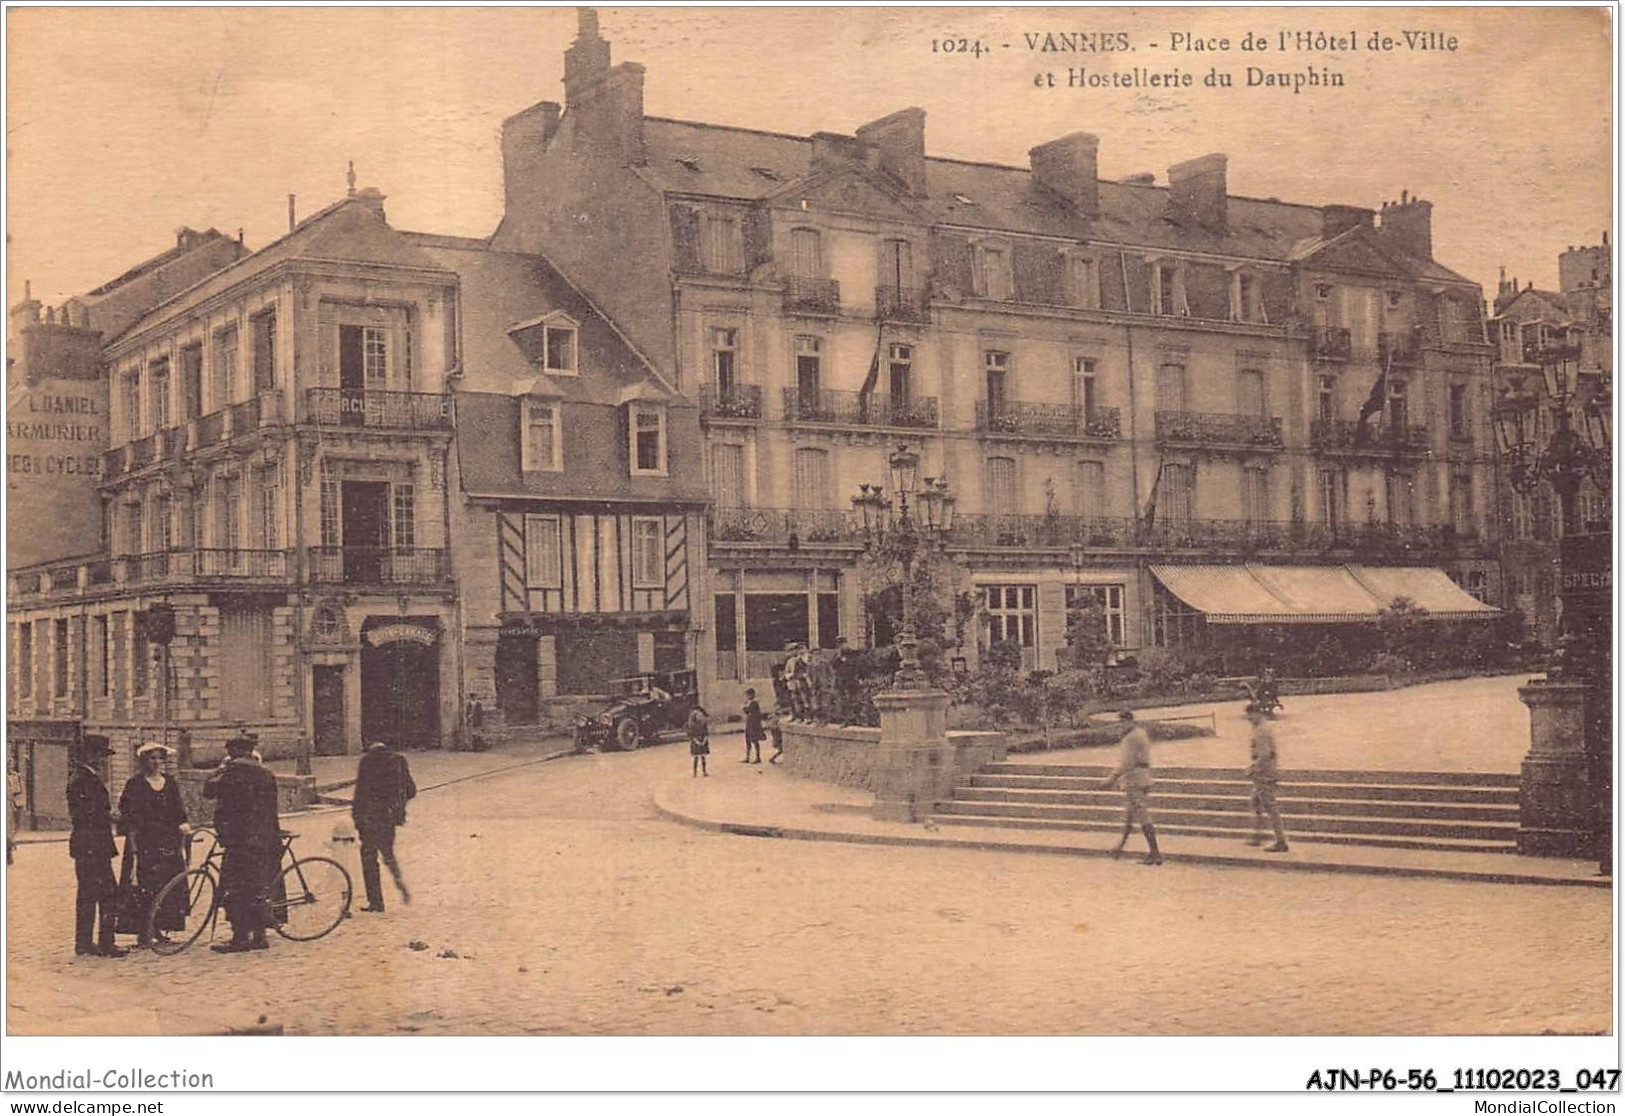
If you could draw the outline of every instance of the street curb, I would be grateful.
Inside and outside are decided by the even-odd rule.
[[[720,821],[689,815],[663,801],[660,790],[653,794],[654,809],[665,819],[697,829],[730,835],[885,846],[947,848],[1069,856],[1110,858],[1110,850],[1064,845],[1050,845],[992,841],[980,839],[856,833]],[[1165,862],[1269,870],[1449,880],[1460,882],[1611,889],[1611,878],[1557,878],[1510,872],[1475,872],[1453,869],[1255,859],[1222,855],[1163,852]]]

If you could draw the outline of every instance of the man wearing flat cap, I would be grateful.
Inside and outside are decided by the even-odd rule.
[[[281,848],[276,777],[253,757],[258,739],[243,733],[226,741],[227,758],[203,786],[204,797],[216,800],[214,826],[224,852],[220,876],[223,904],[233,929],[232,940],[212,946],[216,952],[229,953],[266,949],[267,898],[279,861]]]
[[[111,801],[97,764],[114,750],[105,736],[85,735],[79,745],[77,762],[65,788],[71,824],[69,852],[75,863],[77,886],[75,905],[75,954],[109,957],[124,957],[128,951],[115,946],[117,886],[111,862],[118,852],[112,834]],[[99,913],[99,935],[95,938]]]

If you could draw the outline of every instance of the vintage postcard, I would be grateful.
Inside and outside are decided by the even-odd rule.
[[[133,1094],[288,1088],[275,1036],[369,1037],[359,1069],[318,1056],[303,1088],[595,1088],[577,1064],[544,1081],[508,1057],[476,1080],[400,1052],[394,1036],[1042,1036],[1090,1040],[1095,1057],[922,1060],[840,1072],[818,1059],[711,1087],[1615,1091],[1611,464],[1615,13],[1605,7],[365,8],[7,8],[6,1090]],[[1478,1061],[1450,1037],[1565,1037]],[[138,1058],[81,1057],[127,1035],[165,1038]],[[1334,1035],[1313,1055],[1262,1040]]]

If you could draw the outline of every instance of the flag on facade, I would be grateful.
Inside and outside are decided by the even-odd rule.
[[[1382,411],[1388,388],[1389,369],[1391,364],[1391,356],[1385,363],[1366,400],[1359,411],[1358,424],[1362,429],[1373,414],[1378,414]]]
[[[881,324],[877,330],[876,344],[870,367],[865,380],[860,391],[860,396],[867,398],[874,392],[878,384],[880,369],[884,323]]]
[[[1158,468],[1148,500],[1144,520],[1144,525],[1147,530],[1154,528],[1160,483],[1166,463],[1159,462]]]

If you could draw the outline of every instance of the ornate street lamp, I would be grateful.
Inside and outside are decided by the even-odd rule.
[[[895,506],[885,496],[881,485],[862,484],[852,502],[862,521],[866,545],[872,555],[886,554],[901,563],[902,630],[898,643],[901,663],[892,683],[897,690],[922,690],[928,685],[920,665],[912,595],[914,564],[922,546],[933,545],[945,539],[952,526],[956,500],[946,479],[926,478],[922,486],[916,491],[920,455],[904,443],[889,455],[888,466],[896,498]],[[911,515],[911,499],[918,511]]]
[[[1580,520],[1578,494],[1587,477],[1604,490],[1611,484],[1611,390],[1604,372],[1581,373],[1582,337],[1571,328],[1546,331],[1540,337],[1525,346],[1525,361],[1541,367],[1541,382],[1527,386],[1516,376],[1492,413],[1498,445],[1512,489],[1524,497],[1548,484],[1559,501],[1561,532],[1559,558],[1561,594],[1558,643],[1544,684],[1533,683],[1519,692],[1533,712],[1534,749],[1525,764],[1525,798],[1530,816],[1521,824],[1532,833],[1566,826],[1561,786],[1585,780],[1591,795],[1589,829],[1602,871],[1611,875],[1612,833],[1612,728],[1605,683],[1611,651],[1609,535],[1589,533],[1593,525]],[[1564,759],[1545,721],[1550,711],[1571,701],[1579,701],[1584,740],[1583,755]],[[1549,419],[1550,435],[1540,444]],[[1543,786],[1559,790],[1553,798]]]

